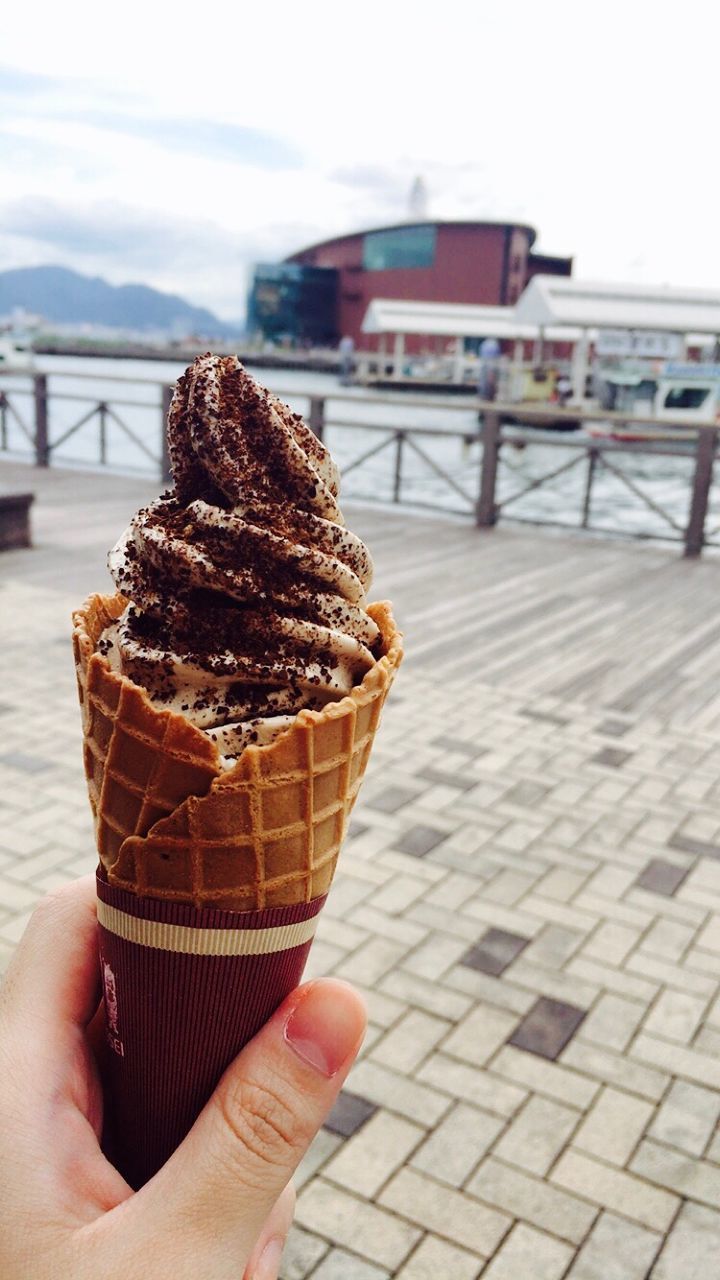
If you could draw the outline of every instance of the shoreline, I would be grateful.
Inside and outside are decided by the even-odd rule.
[[[33,343],[32,351],[38,355],[65,356],[119,360],[131,359],[152,362],[165,361],[189,364],[208,349],[208,344],[186,347],[181,346],[149,347],[141,343],[105,344],[54,340]],[[262,352],[246,351],[223,344],[214,345],[214,350],[221,355],[237,355],[244,365],[260,368],[277,368],[311,372],[340,373],[340,361],[335,352],[300,353],[286,352]]]

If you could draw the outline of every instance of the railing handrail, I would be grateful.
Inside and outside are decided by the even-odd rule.
[[[305,389],[277,391],[281,395],[302,398],[308,402],[307,421],[321,440],[328,429],[359,430],[384,437],[345,468],[347,474],[394,442],[396,447],[392,500],[399,503],[403,489],[403,453],[406,446],[419,455],[429,469],[466,503],[465,513],[474,516],[477,527],[492,527],[506,507],[587,459],[588,468],[580,528],[590,528],[593,481],[597,464],[614,473],[633,495],[676,530],[685,543],[685,556],[698,556],[717,531],[707,529],[708,507],[718,446],[720,424],[633,417],[609,411],[521,405],[472,399],[471,406],[478,414],[478,425],[473,430],[331,418],[328,409],[334,402],[412,407],[424,406],[467,413],[468,403],[419,398],[410,402],[396,396],[362,396]],[[33,449],[37,466],[50,466],[58,448],[97,415],[99,434],[99,466],[107,465],[107,428],[110,420],[169,478],[169,460],[165,443],[155,455],[134,429],[116,413],[119,406],[156,410],[161,425],[168,413],[174,386],[165,379],[31,369],[0,371],[28,381],[28,388],[0,383],[0,449],[8,449],[8,413],[14,418]],[[682,525],[628,474],[610,462],[609,455],[621,453],[692,458],[694,466],[687,523]],[[529,444],[559,447],[578,455],[499,500],[497,479],[500,463],[509,466],[508,447]],[[50,380],[59,377],[159,387],[160,394],[155,404],[120,396],[50,391]],[[421,447],[420,440],[460,440],[465,446],[480,442],[483,451],[465,465],[477,470],[471,494],[457,481],[462,477]],[[542,431],[549,418],[558,421],[599,422],[630,428],[682,429],[680,438],[615,439],[612,435]],[[48,406],[56,399],[89,404],[92,408],[52,440]],[[30,396],[34,410],[34,424],[26,423],[10,397]],[[447,503],[427,504],[410,497],[410,504],[456,512]],[[535,422],[540,429],[526,430]]]
[[[580,432],[571,439],[564,435],[548,433],[543,435],[537,431],[526,432],[516,431],[512,436],[502,435],[502,443],[507,444],[539,444],[563,448],[576,448],[580,450],[596,450],[600,452],[618,452],[624,454],[648,454],[655,456],[689,457],[693,454],[686,448],[680,447],[672,448],[670,443],[661,443],[655,440],[640,441],[621,441],[608,437],[594,437]],[[695,440],[691,435],[687,443],[694,444]],[[680,445],[680,441],[675,442]]]
[[[678,428],[688,431],[716,430],[719,424],[698,422],[678,414],[673,419],[626,415],[613,410],[605,410],[601,408],[563,408],[550,404],[544,408],[521,404],[476,401],[474,406],[481,412],[495,412],[501,415],[531,422],[551,419],[555,421],[609,423],[620,426],[641,427],[659,427],[669,431]]]
[[[671,442],[663,443],[656,440],[640,441],[620,441],[610,437],[592,437],[580,432],[571,436],[565,433],[533,431],[524,433],[521,427],[510,426],[513,435],[506,435],[507,425],[502,430],[503,444],[542,444],[551,447],[585,450],[589,446],[601,452],[617,452],[625,454],[639,454],[650,453],[654,456],[688,457],[687,448],[671,448]],[[464,444],[483,443],[482,427],[472,431],[449,428],[437,428],[414,425],[389,424],[330,418],[324,418],[324,426],[339,429],[345,428],[364,430],[375,433],[381,432],[393,437],[400,435],[410,437],[415,435],[428,438],[458,440]],[[66,400],[81,404],[92,404],[99,408],[102,404],[132,408],[159,409],[159,402],[122,399],[112,396],[105,400],[98,396],[86,396],[52,392],[52,400]],[[692,435],[688,432],[688,442],[692,443]],[[51,447],[59,442],[53,440]],[[705,427],[711,431],[715,428]]]
[[[672,448],[672,442],[664,443],[656,440],[640,441],[619,441],[610,437],[592,437],[580,432],[572,436],[563,433],[534,431],[524,433],[521,427],[511,427],[512,435],[507,435],[504,427],[502,437],[503,443],[543,444],[552,447],[585,450],[589,445],[601,452],[617,452],[625,454],[650,454],[657,456],[688,457],[688,451],[679,440],[675,442],[679,447]],[[422,436],[428,438],[458,440],[465,444],[482,443],[482,428],[473,431],[448,428],[437,428],[412,425],[397,425],[329,418],[325,418],[324,427],[358,429],[373,432],[383,432],[391,436]],[[52,392],[52,399],[97,405],[104,403],[131,408],[159,409],[159,403],[121,399],[112,396],[105,402],[98,396],[82,396]],[[717,429],[708,426],[697,430],[713,431]],[[692,433],[688,431],[688,443],[693,443]]]
[[[466,397],[418,396],[409,401],[405,392],[394,395],[367,395],[373,388],[360,388],[366,394],[349,394],[345,391],[325,388],[302,388],[281,387],[272,389],[274,395],[365,404],[398,406],[404,404],[411,408],[432,408],[462,412],[495,413],[531,423],[550,419],[554,421],[608,423],[619,426],[661,428],[671,431],[675,428],[698,432],[716,430],[718,424],[696,422],[679,414],[672,419],[629,415],[601,408],[577,407],[562,407],[549,402],[542,405],[483,400],[476,396]],[[2,367],[0,376],[24,377],[32,380],[39,377],[52,378],[60,377],[92,381],[113,382],[162,387],[171,385],[167,378],[151,378],[139,376],[73,371],[28,369],[11,369]],[[81,400],[86,398],[71,393],[53,392],[54,397]],[[127,402],[140,406],[140,402]],[[362,427],[374,425],[362,423]]]
[[[2,366],[0,372],[1,377],[23,377],[31,379],[39,377],[57,377],[98,381],[111,381],[115,382],[162,386],[169,380],[161,378],[118,374],[95,373],[88,371],[78,371],[54,369],[24,368],[23,367],[13,368]]]
[[[13,369],[2,366],[0,375],[7,376],[33,378],[38,376],[55,377],[161,386],[168,384],[172,379],[134,375],[51,369],[25,368],[20,367]],[[372,387],[358,386],[358,395],[340,389],[279,387],[270,389],[277,395],[330,398],[348,401],[367,400],[368,392],[372,393],[372,402],[396,404],[408,400],[404,392],[397,396],[385,394],[375,395]],[[467,403],[458,403],[457,397],[425,396],[412,399],[412,405],[424,404],[430,407],[447,407],[455,409],[467,408]],[[331,370],[320,376],[332,376]],[[178,360],[178,364],[182,365],[184,361]]]

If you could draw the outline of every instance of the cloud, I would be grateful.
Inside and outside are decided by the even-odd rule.
[[[49,248],[91,258],[102,256],[117,265],[124,264],[138,268],[153,267],[173,263],[180,254],[198,259],[209,255],[215,258],[239,248],[239,240],[211,222],[164,216],[114,202],[96,202],[90,205],[69,205],[43,197],[28,196],[0,207],[0,231],[45,245]]]
[[[6,176],[11,172],[16,179],[22,177],[32,182],[36,180],[39,172],[45,173],[48,185],[53,185],[55,176],[60,168],[66,183],[69,175],[76,183],[87,183],[112,173],[112,166],[108,157],[99,151],[92,153],[78,146],[60,144],[32,134],[11,132],[0,129],[0,151]]]
[[[0,232],[38,242],[52,249],[89,257],[103,256],[115,266],[155,267],[174,264],[181,255],[186,262],[225,259],[229,256],[249,262],[286,255],[316,235],[318,228],[313,224],[293,222],[270,224],[249,234],[232,233],[212,221],[159,214],[133,206],[110,202],[75,205],[33,195],[0,206]]]
[[[410,181],[407,170],[399,173],[396,169],[378,165],[357,164],[338,167],[329,173],[330,180],[351,188],[369,191],[381,197],[391,195],[394,200],[403,192],[407,195]]]
[[[138,95],[120,94],[89,81],[57,78],[0,66],[0,99],[6,124],[14,116],[16,120],[38,120],[49,115],[54,122],[87,126],[102,132],[122,135],[156,145],[163,149],[224,162],[237,163],[263,169],[293,169],[303,166],[303,154],[297,146],[269,131],[225,120],[169,115],[147,110],[147,105]]]
[[[39,91],[43,91],[57,87],[60,81],[56,78],[27,71],[2,64],[0,68],[0,95],[10,94],[22,96],[35,94]]]
[[[242,314],[251,266],[258,261],[275,261],[319,236],[320,230],[315,224],[295,222],[268,224],[250,233],[232,232],[210,220],[188,218],[171,214],[163,215],[127,204],[105,201],[74,205],[45,197],[29,196],[0,205],[0,268],[53,262],[84,272],[97,273],[117,284],[140,280],[220,311],[230,320]]]
[[[409,216],[410,195],[414,181],[419,176],[423,178],[426,188],[429,217],[493,219],[504,216],[488,178],[487,163],[483,160],[468,159],[461,163],[450,160],[438,160],[422,155],[405,155],[398,158],[393,166],[370,164],[345,165],[331,170],[328,175],[329,180],[354,192],[358,209],[364,218],[398,220]]]
[[[279,169],[296,168],[302,166],[302,156],[299,150],[283,139],[261,130],[222,121],[170,117],[149,119],[125,113],[88,111],[69,113],[66,118],[75,123],[83,123],[101,129],[136,137],[164,148],[226,162],[235,162],[260,168]]]

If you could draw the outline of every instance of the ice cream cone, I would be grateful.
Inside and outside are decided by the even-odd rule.
[[[111,1050],[104,1070],[105,1114],[104,1149],[133,1188],[143,1185],[181,1142],[224,1071],[300,980],[390,685],[403,653],[389,604],[365,605],[373,567],[366,547],[344,524],[337,504],[338,472],[327,451],[300,419],[257,385],[234,357],[200,357],[179,381],[167,423],[176,488],[136,514],[108,558],[119,595],[92,595],[74,615],[73,642],[83,719],[85,766],[99,854],[97,918],[108,1044]]]
[[[109,884],[142,896],[239,912],[310,901],[328,892],[347,822],[362,780],[385,697],[402,657],[401,640],[387,603],[368,608],[382,634],[384,654],[350,695],[317,711],[301,710],[288,730],[267,746],[247,745],[232,768],[224,769],[216,743],[182,716],[155,708],[145,692],[127,677],[111,669],[106,657],[95,648],[103,630],[119,616],[127,603],[123,596],[92,596],[74,615],[74,648],[83,718],[85,767],[96,828],[98,853]]]

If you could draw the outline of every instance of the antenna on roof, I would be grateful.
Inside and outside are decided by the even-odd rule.
[[[424,178],[418,174],[414,180],[410,190],[408,202],[408,212],[410,220],[415,221],[422,221],[427,219],[428,213],[428,196],[426,184]]]

